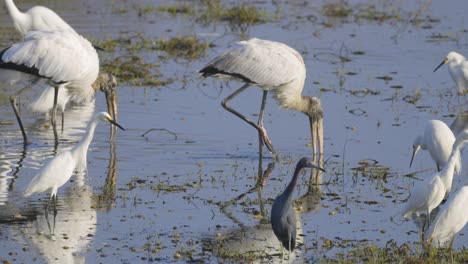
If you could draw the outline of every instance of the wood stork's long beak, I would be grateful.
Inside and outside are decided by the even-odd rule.
[[[415,156],[419,150],[420,146],[415,146],[414,148],[413,146],[413,151],[410,163],[410,167],[409,165],[410,168],[412,165],[413,160]]]
[[[316,144],[318,144],[317,149],[318,147],[318,154],[319,156],[323,155],[323,121],[321,118],[317,120],[313,117],[309,117],[310,126],[311,134],[311,141],[313,152],[313,158],[315,159],[317,153],[316,150]]]
[[[112,88],[110,89],[106,89],[104,93],[105,93],[106,101],[108,109],[108,113],[110,114],[113,119],[113,120],[117,120],[118,113],[117,110],[117,106],[118,102],[117,97],[117,90],[116,88]]]
[[[443,65],[447,62],[447,58],[446,58],[432,71],[435,72],[436,71]]]
[[[122,130],[126,131],[125,130],[125,129],[115,121],[111,119],[108,119],[108,121],[112,124],[116,126]]]
[[[315,159],[316,153],[316,147],[315,145],[317,140],[317,136],[315,132],[316,132],[316,126],[317,126],[316,122],[313,118],[309,116],[310,127],[311,139],[311,143],[313,154],[313,159]]]

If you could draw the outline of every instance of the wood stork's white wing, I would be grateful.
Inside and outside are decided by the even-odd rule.
[[[29,27],[25,27],[26,33],[32,31],[58,31],[69,30],[75,32],[73,28],[66,22],[57,14],[49,8],[42,6],[35,6],[27,10],[26,15],[30,16],[30,20]]]
[[[39,76],[51,79],[54,83],[63,83],[76,81],[97,69],[96,78],[99,70],[99,62],[96,51],[88,41],[78,34],[68,31],[58,31],[52,32],[34,31],[27,34],[24,41],[13,45],[5,50],[1,58],[3,63],[9,63],[30,68],[30,74],[36,71]],[[90,85],[94,82],[95,78],[88,84]]]
[[[210,69],[217,72],[207,72],[207,75],[220,74],[225,74],[237,77],[242,76],[244,80],[249,81],[263,87],[277,87],[291,82],[298,78],[305,78],[305,66],[301,55],[294,49],[282,43],[254,38],[247,41],[242,41],[237,43],[237,47],[222,54],[214,59],[203,68],[200,72],[204,72],[205,69]]]

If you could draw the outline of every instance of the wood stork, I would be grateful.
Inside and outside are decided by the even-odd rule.
[[[99,74],[99,59],[96,51],[89,41],[83,37],[71,31],[66,30],[64,31],[34,31],[26,34],[24,41],[14,44],[0,52],[0,69],[11,70],[29,74],[37,77],[36,80],[45,79],[49,85],[54,86],[54,99],[52,111],[51,120],[54,129],[56,144],[58,141],[55,122],[58,98],[58,91],[65,88],[70,102],[81,103],[92,100],[96,91],[99,90],[103,91],[106,95],[108,110],[115,119],[117,113],[116,100],[116,81],[115,77],[109,74]],[[29,142],[16,105],[16,97],[35,86],[31,84],[23,88],[11,96],[10,100],[22,132],[25,144]]]
[[[302,56],[294,49],[282,43],[254,38],[249,40],[238,42],[236,47],[223,53],[211,61],[199,71],[204,78],[209,76],[234,78],[246,83],[222,101],[222,106],[227,110],[257,129],[259,134],[259,151],[261,156],[263,143],[276,158],[277,154],[271,142],[263,125],[263,115],[268,92],[272,91],[279,104],[282,108],[300,111],[309,117],[314,159],[316,154],[315,145],[318,141],[318,151],[321,156],[323,152],[323,114],[320,99],[315,97],[303,96],[302,92],[306,76],[306,68]],[[258,122],[254,122],[229,106],[228,102],[252,85],[258,86],[264,90]]]

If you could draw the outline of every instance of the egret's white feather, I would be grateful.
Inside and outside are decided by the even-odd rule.
[[[465,226],[468,221],[468,212],[467,208],[468,202],[468,186],[464,186],[449,198],[439,212],[430,228],[426,232],[425,236],[427,240],[432,240],[432,245],[436,247],[445,247],[451,241],[455,234],[461,230]]]

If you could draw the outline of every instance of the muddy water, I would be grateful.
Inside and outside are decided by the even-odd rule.
[[[308,71],[304,94],[320,97],[324,108],[325,144],[325,170],[320,196],[308,184],[309,172],[302,176],[294,197],[301,197],[302,210],[299,217],[303,243],[293,255],[298,259],[315,260],[351,250],[354,243],[365,241],[383,246],[389,241],[418,247],[418,226],[414,221],[403,222],[399,214],[412,186],[420,181],[404,176],[412,172],[419,180],[433,173],[435,167],[427,152],[420,153],[409,169],[413,140],[428,119],[438,119],[451,123],[458,110],[466,105],[466,99],[458,97],[446,68],[431,73],[448,52],[454,50],[468,55],[464,0],[447,3],[424,1],[387,4],[383,1],[376,3],[375,8],[383,13],[377,21],[362,18],[363,10],[371,5],[368,1],[351,1],[353,13],[345,17],[326,16],[324,12],[325,0],[307,3],[278,3],[260,2],[257,6],[274,15],[270,22],[249,27],[241,34],[224,21],[200,25],[189,15],[172,16],[165,13],[137,13],[142,7],[175,4],[182,2],[122,1],[41,1],[60,14],[81,33],[96,40],[142,35],[149,39],[196,34],[200,39],[214,44],[203,57],[195,60],[175,59],[160,51],[143,50],[136,54],[157,65],[164,79],[172,78],[175,82],[163,87],[143,87],[119,83],[119,121],[127,130],[118,132],[115,143],[109,143],[108,124],[100,124],[88,153],[88,175],[75,178],[59,190],[59,208],[54,227],[53,216],[45,217],[43,209],[47,201],[47,194],[39,194],[27,199],[21,197],[21,191],[45,161],[54,154],[53,135],[48,128],[46,118],[22,111],[33,143],[24,151],[20,132],[7,99],[11,89],[0,90],[0,209],[0,259],[15,262],[132,262],[152,260],[187,262],[191,260],[216,261],[245,253],[238,243],[264,248],[263,260],[279,261],[278,242],[266,229],[272,200],[285,188],[300,157],[311,155],[307,118],[301,114],[278,109],[273,98],[269,98],[265,124],[282,160],[271,168],[264,188],[255,188],[257,178],[272,161],[269,155],[259,164],[257,149],[257,133],[220,107],[220,101],[241,84],[236,82],[224,83],[218,80],[201,80],[196,73],[208,60],[242,38],[256,37],[284,42],[302,52]],[[93,113],[105,110],[104,98],[100,93],[96,98],[96,104],[67,111],[65,125],[58,151],[68,149],[78,141]],[[258,112],[261,95],[260,89],[252,88],[233,101],[232,105],[251,117]],[[0,16],[1,42],[3,48],[18,39],[5,12]],[[460,248],[467,244],[466,227],[456,236],[454,247]],[[464,167],[462,174],[454,180],[454,190],[466,184],[467,171]],[[127,51],[119,49],[113,53],[100,55],[102,60],[125,55]],[[31,1],[16,1],[23,9],[32,5]],[[261,238],[253,243],[249,235],[257,232]],[[237,249],[232,254],[225,249]]]

